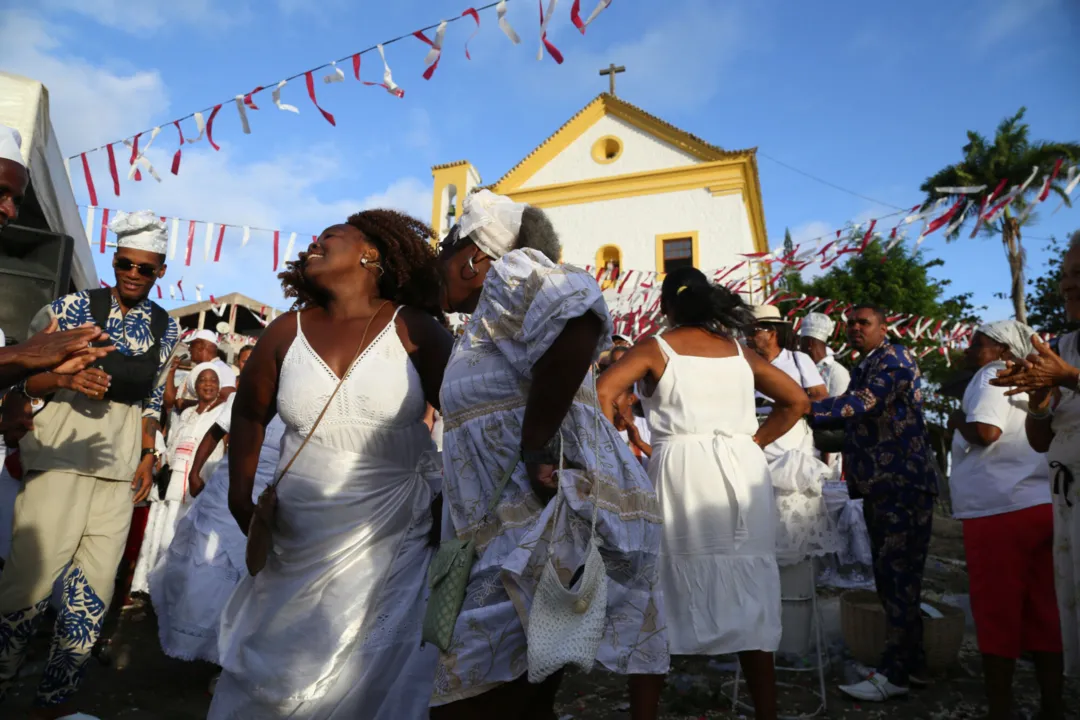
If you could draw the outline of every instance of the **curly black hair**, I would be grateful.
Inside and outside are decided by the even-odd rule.
[[[347,223],[360,231],[379,252],[379,261],[382,271],[378,280],[379,297],[399,305],[404,305],[421,310],[439,319],[443,317],[441,305],[441,275],[434,250],[428,240],[434,235],[425,223],[407,214],[392,209],[373,209],[357,213],[348,218]],[[301,253],[298,260],[286,262],[285,271],[279,274],[285,297],[295,298],[292,309],[297,310],[324,304],[326,299],[321,291],[305,279],[303,269],[306,253]]]

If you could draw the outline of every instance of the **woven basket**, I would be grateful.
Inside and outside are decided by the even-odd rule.
[[[864,590],[853,590],[845,593],[841,598],[841,624],[844,641],[854,657],[866,666],[875,667],[879,661],[885,645],[886,633],[885,615],[876,593]],[[962,610],[953,606],[928,600],[922,601],[943,613],[941,618],[923,617],[923,641],[928,669],[934,673],[956,665],[965,630],[965,616]]]

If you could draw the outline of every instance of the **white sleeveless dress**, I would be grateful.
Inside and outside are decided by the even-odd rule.
[[[222,613],[219,648],[223,670],[208,718],[268,718],[413,720],[426,717],[438,652],[433,646],[419,647],[426,591],[426,571],[431,552],[426,539],[431,526],[431,471],[438,475],[439,462],[423,419],[426,405],[419,377],[400,341],[393,319],[347,372],[344,383],[313,436],[279,485],[273,548],[262,572],[242,580]],[[287,463],[311,429],[339,380],[307,342],[297,315],[297,334],[283,361],[277,395],[278,411],[286,426],[279,465]]]
[[[659,335],[656,340],[667,359],[666,369],[651,397],[639,392],[652,433],[653,454],[648,471],[655,486],[664,518],[660,571],[671,655],[715,655],[753,650],[776,651],[781,637],[781,596],[779,572],[775,552],[775,503],[765,455],[752,438],[758,428],[755,411],[753,374],[739,347],[736,357],[714,358],[679,355]]]

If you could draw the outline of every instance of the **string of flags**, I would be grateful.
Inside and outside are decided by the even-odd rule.
[[[381,88],[400,100],[406,91],[395,82],[386,54],[386,46],[412,38],[427,46],[422,77],[429,81],[436,72],[444,50],[448,25],[461,20],[472,21],[473,31],[464,43],[464,55],[470,60],[469,42],[481,31],[481,12],[494,8],[499,29],[515,45],[521,44],[521,39],[506,17],[508,0],[498,0],[478,8],[468,7],[460,15],[386,41],[344,57],[294,74],[275,83],[262,85],[206,108],[113,142],[72,155],[67,161],[80,160],[91,206],[98,206],[98,197],[89,156],[104,150],[107,157],[109,175],[114,195],[120,196],[120,170],[118,166],[116,145],[127,151],[126,179],[141,182],[144,171],[159,183],[163,179],[145,155],[164,128],[175,127],[177,147],[169,171],[176,176],[180,171],[183,148],[205,140],[216,152],[221,150],[214,138],[215,122],[224,107],[234,106],[242,134],[252,134],[249,112],[260,110],[257,100],[261,93],[270,92],[271,101],[278,110],[299,114],[299,107],[282,101],[282,92],[291,81],[302,79],[309,100],[327,122],[336,127],[336,118],[317,98],[316,75],[328,71],[321,79],[325,85],[345,82],[346,76],[339,64],[350,64],[354,78],[364,86]],[[543,0],[539,0],[540,12],[538,61],[542,59],[545,51],[558,63],[563,63],[563,56],[548,38],[547,31],[559,0],[549,0],[545,14]],[[585,20],[581,20],[581,0],[574,0],[570,14],[573,25],[584,35],[587,27],[611,4],[611,0],[599,0],[592,12]],[[361,79],[361,63],[364,55],[377,52],[382,65],[381,81]],[[183,123],[193,120],[197,134],[185,137]],[[433,39],[426,34],[434,29]]]

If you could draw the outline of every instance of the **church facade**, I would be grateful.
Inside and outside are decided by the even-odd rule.
[[[625,270],[667,272],[688,264],[707,271],[739,263],[741,253],[766,252],[768,247],[755,149],[725,150],[682,130],[607,92],[596,98],[488,188],[546,210],[562,240],[565,263],[606,269],[612,279]],[[432,224],[437,240],[443,237],[460,214],[463,195],[482,185],[480,172],[465,160],[434,167]]]

